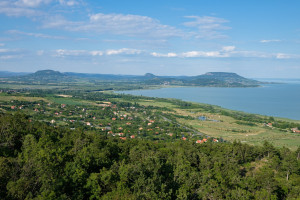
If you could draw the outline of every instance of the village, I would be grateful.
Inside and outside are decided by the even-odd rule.
[[[224,110],[208,105],[193,104],[177,100],[157,99],[99,92],[71,92],[51,90],[44,93],[38,94],[33,91],[30,92],[21,90],[3,90],[0,94],[0,111],[4,113],[15,113],[19,112],[28,115],[30,121],[37,121],[45,123],[53,127],[63,127],[73,130],[81,130],[84,132],[91,132],[102,135],[109,138],[118,138],[121,140],[129,140],[144,139],[158,141],[189,141],[197,144],[227,142],[232,142],[236,139],[250,144],[258,142],[262,143],[264,138],[268,141],[278,141],[277,139],[287,135],[291,138],[295,138],[299,133],[299,124],[276,120],[271,117],[262,117],[244,113],[235,112]]]
[[[80,129],[87,131],[95,131],[108,137],[117,137],[124,140],[141,138],[155,140],[191,140],[198,144],[201,144],[207,142],[219,142],[219,140],[202,134],[196,134],[197,132],[170,120],[162,116],[162,113],[158,114],[156,109],[150,107],[138,105],[139,104],[133,105],[121,103],[114,103],[107,101],[98,102],[93,104],[78,105],[66,104],[65,103],[61,104],[42,100],[34,101],[27,101],[13,100],[1,105],[0,108],[6,112],[22,112],[30,114],[30,120],[35,120],[45,122],[55,127],[69,127],[71,130]]]

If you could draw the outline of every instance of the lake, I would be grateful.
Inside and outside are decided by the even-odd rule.
[[[300,120],[300,81],[296,80],[285,80],[281,79],[281,82],[285,82],[285,84],[273,84],[263,85],[262,87],[250,88],[225,88],[203,87],[189,87],[167,88],[144,90],[121,91],[118,93],[147,96],[150,97],[174,98],[182,100],[216,105],[233,110],[235,110],[264,115]]]

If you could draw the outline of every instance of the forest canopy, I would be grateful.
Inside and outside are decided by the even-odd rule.
[[[238,142],[228,143],[216,143],[210,142],[200,145],[190,141],[156,141],[139,138],[135,140],[121,140],[117,138],[109,138],[92,131],[72,130],[61,127],[54,127],[42,122],[36,122],[28,120],[28,116],[20,113],[13,114],[0,114],[0,199],[7,199],[298,199],[300,192],[300,148],[296,151],[291,151],[286,148],[276,148],[266,141],[263,146],[252,146]]]

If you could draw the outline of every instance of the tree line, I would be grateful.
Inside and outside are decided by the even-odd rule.
[[[238,142],[228,143],[215,143],[209,142],[201,145],[193,142],[179,140],[170,142],[166,141],[154,141],[143,138],[123,141],[117,138],[107,137],[92,131],[72,130],[62,127],[54,127],[42,122],[31,121],[28,116],[21,113],[7,114],[1,113],[0,118],[0,199],[7,199],[296,199],[300,197],[300,148],[296,151],[291,151],[286,148],[276,148],[266,141],[263,146],[252,146]]]

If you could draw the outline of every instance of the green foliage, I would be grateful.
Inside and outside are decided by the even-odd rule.
[[[294,199],[299,198],[300,188],[300,146],[295,153],[286,148],[275,148],[270,142],[265,142],[262,147],[252,146],[235,141],[231,143],[223,143],[223,139],[219,139],[219,143],[213,142],[214,137],[209,138],[207,143],[195,144],[196,139],[203,139],[203,135],[186,125],[177,122],[181,120],[194,120],[194,117],[172,113],[172,108],[181,109],[190,113],[194,109],[210,113],[221,113],[235,119],[237,124],[251,126],[257,126],[261,123],[271,122],[275,126],[287,124],[287,127],[296,126],[296,124],[239,112],[228,111],[215,106],[191,103],[178,100],[142,97],[98,92],[55,90],[36,90],[29,91],[23,90],[19,92],[11,91],[18,100],[7,101],[0,106],[5,112],[0,114],[0,199]],[[171,106],[167,108],[159,107],[153,104],[149,106],[137,103],[142,101],[157,102]],[[125,141],[119,138],[119,132],[124,133]],[[8,97],[12,95],[4,92],[2,96]],[[182,136],[189,138],[185,141],[181,140]],[[85,125],[89,121],[93,125]],[[129,137],[135,135],[134,140]],[[56,122],[50,123],[53,118]],[[59,97],[56,95],[69,95]],[[11,106],[18,108],[13,110]],[[231,131],[243,131],[237,129]]]
[[[2,123],[7,122],[11,124],[20,123],[26,131],[22,132],[22,137],[18,137],[21,147],[14,145],[9,148],[15,148],[16,154],[5,154],[5,149],[1,149],[0,166],[0,199],[7,199],[292,199],[299,198],[300,166],[298,155],[298,151],[293,152],[286,148],[278,149],[266,142],[263,147],[250,146],[239,142],[229,143],[208,143],[200,145],[186,141],[166,142],[157,142],[144,139],[123,141],[119,139],[105,137],[94,132],[83,132],[79,130],[73,131],[62,128],[54,128],[45,124],[38,123],[38,128],[29,128],[36,127],[35,123],[29,122],[24,114],[16,117],[9,115],[0,115]],[[19,129],[15,125],[6,135],[12,134]]]

